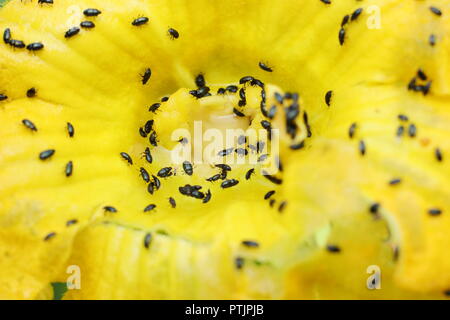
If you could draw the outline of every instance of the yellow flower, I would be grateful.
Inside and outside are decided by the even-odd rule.
[[[449,34],[450,1],[348,1],[292,0],[273,1],[251,0],[207,1],[82,0],[32,1],[13,0],[0,9],[0,27],[5,37],[0,49],[0,299],[51,299],[51,283],[71,281],[65,299],[304,299],[345,298],[376,299],[443,298],[450,294],[450,260],[447,250],[450,245],[450,108]],[[231,171],[213,166],[221,163],[211,157],[189,161],[194,167],[173,161],[171,150],[184,150],[206,137],[194,130],[200,122],[204,132],[226,133],[226,129],[280,132],[259,151],[255,138],[229,150],[236,159],[267,155],[267,162],[231,164]],[[268,176],[262,172],[276,168],[278,158],[283,169]],[[205,181],[218,173],[218,181]]]

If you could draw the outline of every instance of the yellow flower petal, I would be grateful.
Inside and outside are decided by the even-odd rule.
[[[437,17],[430,12],[428,1],[335,1],[329,6],[320,1],[176,1],[168,2],[126,1],[60,0],[51,5],[39,5],[35,2],[10,1],[0,12],[0,31],[10,27],[12,37],[28,43],[42,41],[44,49],[36,52],[0,44],[0,93],[8,97],[0,103],[0,248],[2,276],[0,298],[49,298],[49,283],[68,279],[67,266],[80,266],[81,290],[69,290],[65,298],[115,299],[122,298],[224,298],[440,298],[450,286],[450,261],[445,253],[449,243],[448,226],[450,169],[446,156],[450,147],[448,96],[450,92],[448,14]],[[194,79],[201,72],[214,90],[239,81],[242,76],[251,75],[266,83],[268,105],[274,103],[273,91],[300,93],[299,137],[306,140],[302,150],[290,151],[288,135],[281,135],[282,185],[278,186],[263,178],[258,169],[248,181],[244,178],[251,166],[235,166],[229,176],[240,181],[234,188],[222,189],[219,182],[206,184],[205,179],[218,170],[203,164],[194,165],[194,176],[185,175],[178,165],[175,176],[162,180],[162,188],[151,196],[140,174],[140,166],[152,174],[172,164],[164,148],[152,148],[153,164],[148,164],[142,155],[149,142],[139,136],[138,129],[154,118],[160,146],[170,148],[178,143],[168,139],[175,128],[192,129],[194,120],[202,120],[214,127],[216,118],[236,103],[235,98],[213,96],[196,100],[188,92],[196,87]],[[198,183],[213,193],[208,204],[180,195],[179,186]],[[249,128],[258,128],[263,115],[255,113],[259,100],[257,88],[248,91]],[[383,290],[367,289],[367,266],[380,266]],[[407,89],[419,68],[425,72],[427,80],[416,79],[423,85],[432,80],[428,94]],[[96,27],[65,39],[64,34],[84,20],[94,21]],[[361,14],[341,28],[342,18],[362,8]],[[85,8],[99,8],[101,15],[87,18],[82,13]],[[171,97],[153,113],[146,110],[164,96]],[[50,148],[56,150],[51,159],[39,160],[39,153]],[[144,26],[132,26],[132,21],[140,16],[150,18]],[[276,190],[273,203],[262,199],[268,190]],[[244,240],[257,240],[258,248],[243,246]],[[73,172],[68,178],[64,173],[68,162],[73,162]],[[145,86],[141,77],[149,67],[152,73]],[[37,132],[23,125],[24,118],[34,122]],[[73,138],[67,133],[67,121],[76,128]],[[131,155],[133,166],[120,156],[121,151]],[[178,39],[170,39],[169,27],[178,31]],[[25,92],[35,87],[37,96],[29,99]],[[276,118],[272,125],[284,129],[284,121]],[[274,70],[268,73],[257,65],[262,62]],[[233,119],[229,125],[238,128],[246,125]],[[327,250],[328,244],[338,246],[340,253]],[[436,149],[444,154],[444,162],[436,158]],[[150,204],[157,204],[152,212],[142,212]],[[445,1],[439,6],[445,13],[450,7]],[[389,180],[401,178],[399,185],[389,185]],[[397,119],[400,113],[409,117],[407,122]],[[176,199],[176,208],[170,207],[169,197]],[[107,212],[104,206],[113,206],[118,212]],[[440,209],[442,214],[430,214],[430,209]],[[396,136],[401,125],[404,129],[402,137]],[[428,43],[431,35],[435,36],[436,44]],[[378,211],[369,209],[379,202]]]

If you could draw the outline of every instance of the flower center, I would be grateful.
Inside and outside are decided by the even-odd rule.
[[[209,183],[217,182],[222,189],[236,187],[243,180],[259,181],[264,177],[278,186],[282,181],[282,159],[289,151],[303,148],[305,139],[309,136],[309,127],[306,114],[300,104],[299,94],[284,92],[275,85],[267,84],[248,76],[232,84],[207,86],[203,84],[195,89],[180,89],[168,97],[164,97],[150,106],[148,118],[138,130],[145,142],[144,161],[140,170],[140,175],[148,185],[148,191],[153,194],[161,187],[161,179],[170,179],[179,186],[178,191],[183,195],[209,201],[210,189]]]

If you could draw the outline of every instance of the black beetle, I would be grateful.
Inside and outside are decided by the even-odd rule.
[[[27,119],[23,119],[22,122],[26,127],[32,131],[37,131],[37,128],[33,122]]]
[[[120,154],[122,158],[126,160],[131,166],[133,163],[131,156],[128,153],[122,152]]]
[[[43,151],[39,154],[39,158],[42,160],[45,160],[50,158],[54,155],[55,151],[54,149],[50,149]]]
[[[187,175],[191,176],[193,173],[193,168],[192,164],[188,161],[184,161],[182,165],[183,165],[183,169]]]
[[[149,183],[150,179],[150,176],[145,168],[141,167],[140,170],[140,174],[145,182],[148,183]]]
[[[141,75],[142,79],[142,84],[144,85],[148,82],[150,78],[152,73],[150,68],[146,68],[143,75]]]
[[[73,163],[74,162],[70,161],[66,164],[65,173],[66,177],[70,177],[72,175],[73,169]]]
[[[144,208],[144,212],[147,212],[152,210],[156,208],[156,205],[155,204],[151,204],[149,205]]]
[[[221,187],[223,188],[227,188],[232,187],[238,184],[239,182],[238,180],[234,179],[228,179],[230,180],[226,180],[221,183]]]
[[[65,32],[65,38],[70,38],[74,36],[79,33],[80,29],[77,27],[73,27],[71,28]]]
[[[132,21],[132,25],[135,26],[141,26],[145,24],[149,21],[149,18],[147,17],[141,17],[137,18]]]
[[[176,30],[172,28],[169,28],[168,31],[168,33],[170,37],[172,40],[180,38],[179,37],[179,32]]]
[[[165,168],[160,169],[157,174],[157,176],[163,178],[171,176],[173,174],[172,169],[172,167],[163,167]]]
[[[263,70],[268,72],[272,72],[273,70],[272,68],[268,66],[264,63],[263,62],[259,62],[259,67]]]
[[[73,137],[75,132],[73,125],[69,122],[67,122],[67,132],[68,130],[69,137]]]
[[[94,22],[90,21],[83,21],[80,23],[80,27],[88,29],[94,28],[95,26]]]
[[[89,9],[85,9],[83,12],[84,15],[90,17],[95,16],[99,16],[97,15],[101,14],[101,11],[97,9],[93,8],[87,8]]]
[[[5,44],[9,44],[9,43],[11,39],[11,33],[10,28],[6,28],[4,31],[3,36],[3,40]]]
[[[28,89],[26,93],[27,97],[30,98],[35,97],[36,93],[36,89],[34,88],[35,87]]]
[[[116,213],[118,211],[115,207],[109,206],[104,206],[103,208],[105,212]]]

